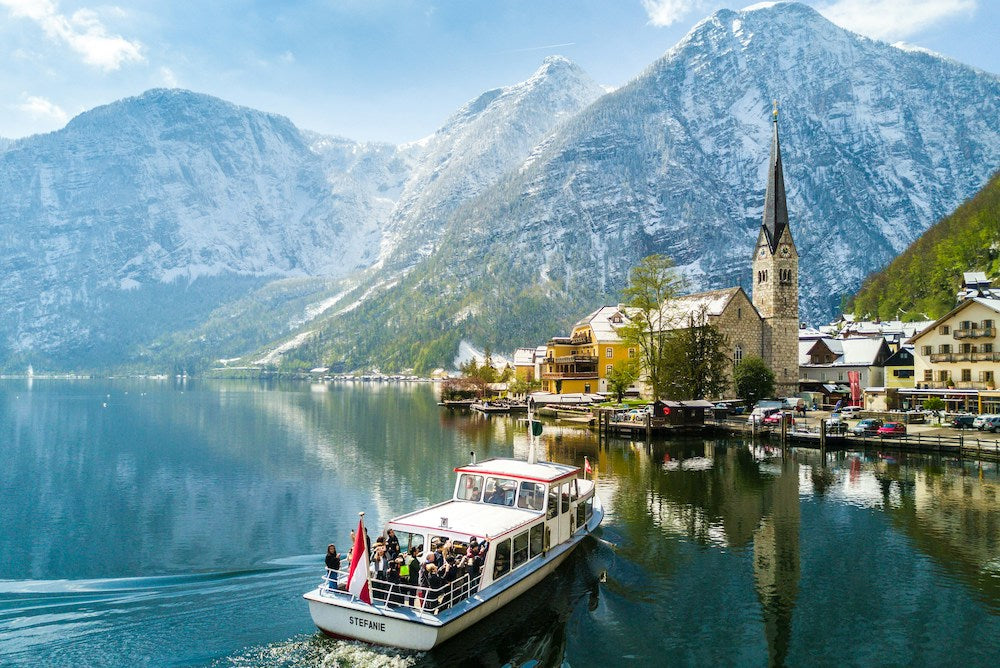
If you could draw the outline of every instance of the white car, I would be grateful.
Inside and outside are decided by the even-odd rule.
[[[864,410],[862,406],[847,406],[842,408],[839,412],[846,418],[853,418],[855,417]]]
[[[984,422],[988,419],[996,416],[992,414],[985,414],[976,416],[973,422],[973,428],[980,429]]]

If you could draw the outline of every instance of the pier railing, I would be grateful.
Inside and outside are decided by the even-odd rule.
[[[372,604],[386,609],[399,608],[410,608],[436,614],[466,599],[478,590],[481,574],[474,578],[469,573],[465,573],[455,579],[436,588],[414,585],[404,582],[392,582],[375,578],[369,578],[369,585]],[[319,589],[322,596],[343,597],[356,601],[356,597],[346,590],[348,571],[344,570],[335,571],[328,568]]]

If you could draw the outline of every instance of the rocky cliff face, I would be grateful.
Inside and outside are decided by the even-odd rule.
[[[373,262],[381,236],[369,233],[376,208],[363,198],[345,202],[324,172],[323,159],[288,119],[236,106],[214,98],[179,90],[155,90],[81,114],[60,131],[21,140],[0,154],[0,233],[5,277],[0,292],[0,325],[10,353],[55,351],[80,345],[93,349],[136,328],[147,330],[146,316],[169,330],[170,322],[155,317],[165,309],[186,322],[267,277],[345,274]]]

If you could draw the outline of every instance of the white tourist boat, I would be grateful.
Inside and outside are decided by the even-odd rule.
[[[581,467],[549,462],[532,462],[534,447],[528,460],[492,459],[455,468],[457,479],[452,499],[390,520],[385,529],[393,529],[402,553],[449,540],[460,551],[474,538],[489,545],[479,577],[467,573],[436,589],[404,585],[368,578],[371,603],[348,592],[348,570],[329,571],[320,586],[305,595],[315,625],[327,635],[414,650],[429,650],[503,607],[550,575],[585,537],[600,525],[604,510],[595,492],[595,482],[581,476]]]

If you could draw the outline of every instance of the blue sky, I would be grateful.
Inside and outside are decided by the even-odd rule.
[[[577,62],[600,83],[616,87],[631,79],[678,41],[698,21],[720,7],[741,8],[748,2],[723,3],[710,0],[423,0],[377,0],[237,1],[147,0],[102,5],[94,0],[0,0],[0,137],[12,138],[54,130],[81,111],[155,87],[183,87],[289,117],[301,127],[360,140],[411,141],[432,133],[456,108],[485,90],[526,79],[546,55],[561,54]],[[842,26],[888,42],[906,41],[994,73],[1000,72],[1000,0],[804,0]]]

